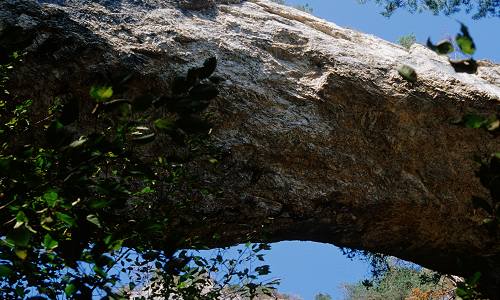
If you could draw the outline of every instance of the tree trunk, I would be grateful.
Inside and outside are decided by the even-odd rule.
[[[465,276],[480,270],[483,275],[483,288],[493,300],[500,296],[500,242],[498,232],[490,232],[480,224],[487,215],[485,211],[472,208],[471,197],[489,195],[475,176],[478,166],[473,159],[476,155],[484,157],[500,149],[500,141],[486,131],[466,128],[451,122],[467,113],[500,113],[500,65],[481,61],[476,74],[456,73],[445,56],[439,56],[418,43],[409,50],[375,37],[339,27],[300,11],[263,0],[239,1],[175,0],[105,1],[61,0],[43,4],[24,0],[5,0],[0,3],[0,45],[5,52],[27,47],[25,62],[16,72],[14,85],[19,96],[33,98],[40,118],[53,99],[81,99],[81,112],[92,110],[87,88],[98,82],[112,82],[123,74],[134,74],[127,90],[117,94],[130,99],[145,93],[158,94],[170,92],[173,77],[199,65],[207,57],[218,57],[216,75],[223,78],[219,95],[207,110],[215,124],[210,136],[222,154],[217,168],[200,163],[193,165],[202,181],[221,190],[217,197],[201,197],[189,207],[192,215],[182,217],[176,228],[166,229],[185,239],[197,237],[203,243],[213,247],[243,242],[249,239],[268,241],[297,240],[317,241],[393,255],[439,271]],[[416,71],[417,81],[406,80],[397,73],[402,64],[410,66]],[[160,138],[144,151],[145,156],[157,157],[165,147]],[[83,114],[78,119],[84,129],[90,118]],[[143,208],[151,218],[159,211]],[[222,236],[213,240],[215,232]]]

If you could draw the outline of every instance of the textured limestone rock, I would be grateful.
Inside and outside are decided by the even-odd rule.
[[[454,125],[449,121],[470,111],[499,113],[500,89],[500,66],[482,61],[477,74],[456,73],[445,58],[417,44],[408,50],[375,37],[339,27],[300,11],[263,0],[240,1],[148,0],[99,1],[55,0],[38,5],[31,1],[5,0],[0,3],[0,44],[10,50],[27,46],[28,57],[16,77],[21,95],[36,98],[35,106],[44,107],[56,96],[65,99],[87,95],[88,86],[100,78],[112,78],[114,74],[133,72],[138,78],[123,96],[131,98],[142,93],[169,91],[173,76],[215,55],[219,62],[216,74],[224,79],[219,96],[209,109],[217,121],[212,132],[212,140],[225,154],[217,173],[201,172],[205,180],[221,187],[224,192],[221,197],[201,199],[194,208],[204,221],[181,229],[185,235],[208,237],[222,230],[222,239],[215,241],[206,238],[205,242],[214,246],[244,241],[249,237],[271,241],[294,239],[318,241],[391,254],[442,271],[463,275],[480,269],[490,283],[490,294],[494,295],[500,285],[500,240],[479,226],[484,214],[471,208],[471,196],[487,194],[473,175],[478,166],[471,160],[475,154],[486,155],[500,148],[500,142],[485,132]],[[415,84],[404,80],[396,71],[402,63],[413,67],[419,76]],[[161,155],[161,140],[150,150]]]

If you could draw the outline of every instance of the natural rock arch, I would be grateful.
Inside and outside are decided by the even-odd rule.
[[[201,198],[191,208],[193,214],[180,216],[176,228],[170,228],[168,236],[199,237],[206,245],[219,246],[255,239],[269,241],[292,240],[311,240],[394,255],[440,271],[461,275],[481,270],[488,285],[485,289],[493,299],[500,294],[500,244],[497,233],[492,235],[480,225],[485,213],[472,208],[471,196],[487,194],[473,174],[477,168],[472,159],[475,154],[486,155],[499,149],[500,142],[484,132],[454,125],[449,121],[469,111],[499,112],[500,88],[500,66],[481,61],[477,74],[456,73],[445,58],[417,44],[408,50],[375,37],[339,27],[294,9],[279,6],[265,0],[237,1],[187,1],[48,1],[60,5],[8,0],[0,3],[0,39],[8,50],[27,46],[26,62],[15,76],[20,96],[34,97],[36,107],[46,107],[53,97],[86,96],[90,83],[119,73],[133,72],[136,76],[127,95],[131,97],[146,92],[169,91],[172,76],[208,57],[217,57],[219,62],[216,74],[224,79],[219,96],[209,108],[216,122],[210,138],[224,153],[216,170],[199,164],[194,168],[204,181],[219,187],[223,191],[218,198]],[[416,84],[406,81],[398,75],[397,69],[402,63],[412,66],[419,76]],[[145,150],[145,155],[162,154],[161,140]],[[221,239],[212,240],[213,233],[221,233]],[[79,120],[84,128],[86,119]]]

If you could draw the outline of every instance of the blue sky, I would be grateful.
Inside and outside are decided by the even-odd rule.
[[[334,300],[342,299],[343,293],[341,287],[343,283],[353,283],[369,277],[369,273],[370,269],[368,263],[357,258],[349,259],[341,253],[340,249],[330,244],[315,243],[311,242],[288,241],[279,243],[272,244],[272,249],[265,255],[265,260],[271,267],[272,276],[281,279],[281,283],[278,289],[280,292],[298,296],[305,300],[314,299],[314,295],[321,292],[330,294]]]
[[[349,259],[341,253],[340,249],[334,245],[311,242],[289,241],[271,244],[271,250],[262,252],[265,260],[263,264],[268,264],[271,268],[271,275],[258,278],[262,280],[280,279],[281,283],[278,287],[278,291],[282,293],[300,297],[305,300],[314,299],[314,296],[319,293],[327,293],[331,295],[334,300],[341,299],[343,294],[341,287],[343,283],[353,283],[363,279],[369,278],[370,270],[368,263],[358,258]],[[237,258],[238,256],[237,249],[245,249],[245,246],[241,245],[230,248],[224,254],[224,259]],[[199,253],[206,258],[213,257],[217,254],[217,250],[204,250]],[[258,265],[248,265],[244,264],[241,269],[248,267],[252,269]]]
[[[473,21],[469,15],[459,14],[449,16],[435,16],[429,13],[411,14],[403,10],[398,10],[389,18],[384,17],[378,13],[382,11],[382,7],[376,5],[371,2],[366,4],[358,4],[356,0],[288,0],[287,3],[294,4],[301,4],[308,3],[313,9],[314,15],[344,27],[348,27],[366,33],[372,34],[395,43],[399,37],[411,33],[415,34],[418,42],[424,44],[429,36],[436,42],[447,37],[453,37],[459,32],[460,24],[456,21],[461,21],[467,25],[477,47],[477,53],[473,56],[477,59],[488,59],[500,64],[500,18],[487,18]]]
[[[359,4],[354,0],[288,0],[289,4],[302,4],[307,3],[314,9],[313,14],[343,27],[348,27],[366,33],[372,34],[395,43],[399,37],[411,33],[415,34],[418,42],[424,44],[429,36],[435,42],[448,37],[454,37],[459,31],[460,27],[457,20],[466,24],[477,46],[476,59],[488,59],[495,62],[500,63],[500,18],[492,18],[473,20],[465,14],[458,14],[450,17],[433,15],[428,13],[416,14],[410,14],[402,10],[398,11],[390,18],[385,18],[378,13],[383,9],[371,3],[363,5]],[[339,249],[332,245],[308,242],[280,242],[272,245],[272,249],[266,256],[266,263],[270,264],[273,277],[281,278],[281,284],[278,291],[299,296],[305,300],[312,300],[317,293],[321,292],[330,294],[335,300],[344,298],[340,287],[342,283],[357,281],[369,277],[369,267],[367,263],[356,259],[351,260],[342,255]]]

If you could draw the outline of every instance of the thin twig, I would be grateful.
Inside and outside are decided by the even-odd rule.
[[[50,116],[45,117],[45,118],[33,123],[33,125],[37,125],[53,117],[55,115],[53,114],[48,115]]]
[[[4,209],[5,208],[17,200],[18,199],[14,199],[10,201],[4,205],[0,206],[0,210]]]

